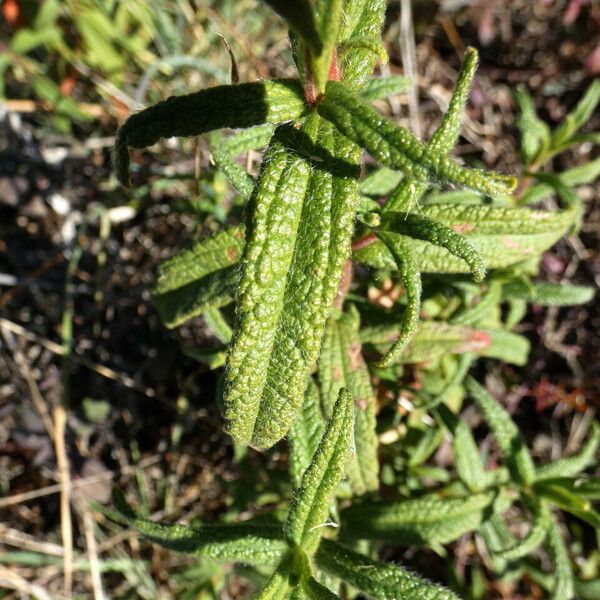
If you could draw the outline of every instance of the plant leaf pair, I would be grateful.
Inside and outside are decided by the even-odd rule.
[[[334,131],[332,126],[313,115],[301,130],[285,126],[277,130],[263,163],[263,170],[248,209],[247,241],[237,299],[238,319],[228,358],[225,392],[226,417],[230,433],[239,443],[268,448],[286,434],[302,401],[307,377],[316,364],[327,314],[335,296],[349,247],[356,204],[356,188],[357,150]],[[349,161],[333,161],[330,154],[335,146]],[[318,154],[306,156],[307,144]]]

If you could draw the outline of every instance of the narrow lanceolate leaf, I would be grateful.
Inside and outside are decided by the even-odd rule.
[[[470,376],[466,381],[467,390],[476,402],[484,416],[487,423],[493,432],[498,445],[510,471],[515,480],[527,485],[531,484],[535,479],[536,473],[533,461],[522,438],[519,430],[506,410],[478,383]]]
[[[311,576],[302,579],[302,585],[307,597],[311,600],[333,600],[341,598],[317,581]]]
[[[288,552],[283,558],[275,571],[267,583],[266,587],[257,595],[256,600],[286,600],[289,596],[290,588],[293,588],[291,581],[292,577],[293,559],[291,553]]]
[[[322,46],[319,51],[313,50],[311,53],[311,74],[317,95],[323,94],[332,63],[344,4],[343,0],[316,0],[314,7],[315,18],[320,38],[322,42]]]
[[[346,388],[354,399],[354,432],[352,452],[347,467],[347,472],[354,494],[358,495],[377,489],[379,468],[377,453],[378,440],[376,435],[375,394],[371,384],[370,375],[363,357],[359,335],[360,317],[355,307],[351,306],[347,313],[338,318],[331,316],[324,337],[319,361],[318,372],[322,395],[322,400],[327,418],[331,416],[341,388]]]
[[[535,483],[534,488],[535,493],[546,499],[554,505],[576,516],[580,519],[588,523],[596,529],[600,528],[600,513],[594,509],[592,502],[576,493],[570,486],[563,486],[559,480],[551,479],[553,480],[542,480]]]
[[[590,183],[596,180],[600,175],[600,157],[591,161],[565,171],[556,175],[563,184],[570,187],[574,187]],[[554,188],[550,185],[546,183],[538,183],[530,187],[523,195],[520,202],[524,205],[536,203],[554,193]]]
[[[502,296],[506,299],[526,300],[528,302],[549,306],[564,306],[584,304],[592,300],[596,293],[594,288],[588,286],[584,286],[565,284],[555,284],[544,282],[528,282],[517,280],[505,284],[502,288]]]
[[[585,500],[600,500],[600,477],[589,477],[584,475],[576,477],[557,477],[543,480],[543,484],[546,484],[554,488],[557,486],[578,497]],[[537,480],[536,485],[541,480]]]
[[[455,145],[459,135],[464,112],[478,64],[478,54],[476,50],[470,47],[466,50],[457,81],[455,89],[452,96],[447,110],[438,127],[432,136],[427,145],[430,150],[441,152],[445,154],[449,153]]]
[[[378,198],[387,195],[398,186],[403,177],[401,173],[385,167],[380,167],[373,171],[362,180],[360,186],[360,192],[365,195]]]
[[[458,596],[442,586],[429,582],[419,577],[408,570],[396,565],[388,564],[373,560],[330,540],[322,540],[316,555],[316,562],[320,569],[347,582],[374,600],[400,600],[412,598],[422,600],[458,600]]]
[[[290,446],[289,469],[293,487],[298,488],[301,484],[302,476],[310,463],[321,439],[325,422],[321,409],[319,391],[311,376],[305,391],[304,401],[301,409],[298,413],[288,434],[288,442]]]
[[[364,100],[373,101],[386,98],[390,96],[407,92],[411,85],[411,80],[403,76],[389,76],[369,79],[360,91],[360,95]]]
[[[420,240],[445,249],[451,254],[465,261],[469,267],[476,281],[481,281],[485,276],[486,265],[480,253],[464,235],[444,224],[416,213],[406,213],[386,212],[382,220],[382,227],[385,231]],[[391,251],[390,242],[385,243]]]
[[[421,321],[414,336],[399,359],[402,363],[415,363],[432,361],[440,358],[448,354],[461,354],[469,352],[480,353],[484,352],[490,345],[490,338],[488,334],[468,327],[450,325],[446,323],[427,321]],[[372,344],[381,352],[386,352],[399,335],[399,325],[395,324],[391,326],[366,326],[361,331],[361,342]]]
[[[547,538],[547,545],[554,563],[554,568],[555,580],[551,598],[554,600],[571,600],[574,596],[574,577],[567,549],[558,526],[554,521],[552,521],[549,530]]]
[[[357,195],[357,150],[336,134],[332,126],[322,121],[315,114],[300,132],[289,126],[279,130],[264,161],[263,171],[254,193],[249,211],[248,240],[242,266],[242,276],[238,294],[238,323],[229,354],[225,393],[226,416],[231,433],[238,443],[269,447],[286,434],[302,401],[307,377],[316,364],[326,317],[336,295],[344,264],[349,253]],[[346,159],[335,162],[331,157],[333,147]]]
[[[298,118],[305,112],[306,106],[299,80],[274,80],[228,86],[220,86],[203,90],[189,95],[175,96],[131,116],[118,131],[115,147],[115,166],[118,179],[125,185],[129,185],[129,150],[133,148],[143,148],[151,145],[163,138],[178,136],[188,137],[227,127],[235,128],[248,127],[265,123],[277,123]]]
[[[214,162],[220,170],[230,181],[237,191],[245,197],[249,197],[255,185],[255,181],[235,159],[235,156],[247,151],[265,146],[269,143],[274,131],[274,126],[269,124],[250,128],[227,138],[219,131],[212,132],[209,137],[209,145]]]
[[[428,149],[447,155],[452,149],[458,137],[465,107],[478,63],[478,55],[475,49],[468,47],[458,78],[457,83],[447,110],[435,132],[427,144]],[[397,188],[384,207],[384,211],[401,211],[406,210],[418,202],[429,186],[429,182],[425,180],[420,181],[406,178]]]
[[[471,491],[478,492],[484,489],[486,485],[486,474],[483,462],[480,455],[478,447],[468,426],[465,421],[456,416],[445,404],[440,404],[436,411],[444,425],[452,433],[452,445],[455,464],[458,476]]]
[[[524,164],[529,165],[535,162],[536,158],[549,148],[551,135],[550,130],[547,124],[539,118],[536,111],[534,101],[524,87],[518,87],[515,93],[515,98],[519,107],[519,114],[517,118],[516,123],[521,135],[521,152]]]
[[[501,300],[502,294],[502,285],[495,281],[491,281],[479,301],[473,306],[469,306],[456,315],[451,318],[450,322],[453,324],[462,325],[475,326],[482,321],[497,307]]]
[[[290,28],[300,35],[308,45],[318,54],[322,48],[322,41],[318,31],[314,16],[314,12],[310,0],[295,0],[293,3],[288,0],[264,0],[268,5],[288,22]]]
[[[294,546],[302,549],[309,555],[313,554],[327,525],[330,506],[336,490],[343,476],[348,454],[353,421],[353,399],[346,390],[341,390],[324,434],[311,463],[303,476],[301,486],[296,492],[292,501],[285,530],[288,542]]]
[[[389,540],[399,544],[419,544],[446,543],[458,538],[465,533],[478,528],[495,499],[495,493],[479,493],[463,498],[441,498],[433,494],[414,499],[394,502],[373,502],[356,504],[344,510],[341,515],[343,527],[352,533],[352,536],[365,539]]]
[[[552,524],[552,518],[549,506],[546,501],[534,498],[531,502],[531,507],[533,518],[529,531],[525,537],[507,548],[497,553],[498,558],[510,561],[517,560],[526,556],[532,552],[543,543]]]
[[[340,42],[352,38],[371,38],[380,36],[383,25],[387,3],[387,0],[355,0],[350,3],[346,2],[346,19],[340,37]],[[344,55],[341,70],[344,82],[354,89],[359,89],[371,75],[376,62],[379,57],[370,47],[358,47]]]
[[[235,265],[239,260],[244,248],[244,233],[241,227],[227,229],[195,243],[193,247],[176,255],[159,266],[157,283],[153,291],[153,298],[161,316],[167,327],[176,327],[189,318],[199,315],[209,306],[221,306],[231,301],[237,278]]]
[[[464,235],[466,239],[481,255],[488,268],[503,268],[536,256],[548,248],[565,235],[579,218],[579,211],[575,206],[555,212],[527,209],[476,205],[435,204],[424,206],[419,212],[424,217],[439,222]],[[410,245],[420,272],[466,273],[470,270],[466,263],[443,247],[434,245],[426,241],[414,240]],[[354,258],[359,262],[376,268],[395,269],[395,262],[392,255],[382,242],[376,241],[354,252]]]
[[[492,358],[511,364],[519,366],[524,366],[528,360],[531,347],[530,341],[525,337],[519,334],[514,333],[505,329],[495,329],[479,328],[481,335],[487,336],[489,340],[489,344],[481,350],[480,354],[485,357]]]
[[[446,181],[475,189],[483,193],[494,195],[509,193],[516,186],[516,180],[511,177],[465,168],[436,152],[430,151],[427,146],[417,140],[408,130],[397,127],[390,121],[383,117],[340,82],[330,81],[327,85],[325,96],[317,107],[318,113],[330,121],[346,136],[354,142],[365,149],[376,159],[383,164],[424,180]]]
[[[379,366],[386,367],[398,361],[417,330],[420,312],[422,287],[421,282],[421,276],[416,267],[409,242],[397,236],[393,236],[386,232],[380,232],[379,237],[386,245],[394,257],[399,271],[401,281],[406,293],[406,303],[399,326],[399,334],[389,350],[379,362]]]
[[[551,146],[555,147],[560,146],[574,136],[580,128],[588,122],[594,111],[600,102],[600,82],[597,78],[590,86],[580,101],[572,112],[568,114],[564,121],[555,131],[552,136]]]
[[[116,488],[113,492],[113,502],[119,513],[116,518],[134,528],[148,540],[170,550],[195,554],[227,562],[238,562],[255,565],[277,565],[287,549],[287,545],[283,539],[281,527],[249,525],[251,524],[193,526],[189,525],[161,524],[139,516],[128,506],[120,492]]]
[[[538,468],[537,475],[537,479],[549,479],[555,477],[573,477],[594,463],[598,458],[598,449],[600,446],[600,426],[596,421],[592,421],[592,430],[588,436],[580,451],[573,455],[553,461]]]

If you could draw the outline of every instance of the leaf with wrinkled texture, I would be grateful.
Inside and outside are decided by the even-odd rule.
[[[166,548],[180,552],[191,553],[227,562],[238,562],[255,565],[277,565],[287,548],[280,526],[262,526],[246,524],[193,526],[158,523],[137,515],[127,504],[121,492],[116,487],[113,491],[113,502],[119,513],[118,517],[136,530],[150,541]]]
[[[568,232],[579,219],[579,208],[573,207],[554,212],[528,209],[475,205],[434,204],[423,206],[420,212],[422,216],[444,224],[465,236],[466,240],[479,252],[488,268],[503,268],[536,256],[551,246]],[[471,270],[463,260],[452,255],[448,250],[425,241],[413,240],[411,246],[419,271],[426,273],[466,273]],[[354,251],[354,258],[357,262],[381,269],[395,269],[395,262],[392,255],[382,242],[376,241]]]
[[[375,600],[402,600],[412,598],[420,600],[458,600],[458,596],[440,585],[428,582],[410,571],[398,565],[387,564],[373,560],[335,542],[328,540],[322,540],[316,555],[316,561],[319,567],[328,573],[350,583],[351,585]]]
[[[319,445],[308,468],[304,474],[300,488],[295,493],[291,503],[285,531],[289,543],[293,546],[303,549],[309,556],[315,552],[327,522],[331,502],[344,474],[345,465],[348,457],[349,445],[353,423],[353,399],[347,391],[342,389]]]
[[[290,446],[290,474],[294,488],[299,487],[304,473],[311,461],[321,439],[325,423],[320,404],[319,389],[311,376],[305,391],[304,402],[288,434],[288,442]]]
[[[129,149],[134,148],[142,148],[150,146],[163,138],[178,136],[189,137],[227,127],[235,128],[248,127],[265,123],[277,123],[299,118],[307,110],[299,80],[288,80],[273,80],[227,86],[208,88],[195,93],[182,96],[175,96],[130,116],[118,131],[115,146],[115,166],[117,177],[122,184],[129,185]]]
[[[431,151],[407,130],[396,127],[393,123],[383,117],[340,82],[329,81],[323,99],[316,105],[319,114],[334,124],[338,130],[354,142],[365,149],[377,160],[387,166],[404,171],[408,175],[413,175],[423,180],[447,181],[494,195],[510,192],[516,185],[514,178],[465,168],[435,152]]]
[[[330,418],[341,388],[347,389],[354,399],[354,426],[353,447],[347,468],[348,477],[354,494],[359,495],[378,489],[379,464],[377,454],[378,439],[376,434],[375,393],[372,387],[369,371],[363,357],[359,334],[360,318],[356,307],[350,306],[347,312],[336,319],[335,314],[330,317],[323,341],[318,368],[318,372],[325,415]]]
[[[519,430],[506,410],[474,378],[468,376],[466,383],[468,393],[476,402],[490,428],[493,432],[501,452],[513,477],[517,481],[526,485],[531,484],[535,479],[536,473],[533,461],[525,444]]]
[[[487,511],[491,509],[496,493],[477,493],[464,498],[441,498],[434,494],[426,495],[418,498],[393,502],[368,502],[356,504],[342,511],[342,526],[352,532],[352,536],[364,539],[387,540],[403,545],[418,544],[446,543],[454,540],[469,531],[477,529],[484,519]]]

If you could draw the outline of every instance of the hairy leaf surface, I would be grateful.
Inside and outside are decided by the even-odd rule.
[[[573,207],[555,212],[533,210],[525,208],[510,208],[487,206],[442,204],[425,205],[420,212],[423,216],[446,225],[457,232],[461,232],[473,247],[480,253],[488,268],[503,268],[536,256],[551,246],[567,232],[579,218],[579,208]],[[442,273],[466,273],[470,270],[466,263],[444,248],[432,244],[426,241],[415,240],[410,243],[420,272]],[[382,242],[376,241],[354,252],[354,258],[359,262],[376,268],[395,269],[395,262],[390,252]]]
[[[174,96],[129,117],[118,132],[115,147],[115,166],[118,180],[125,185],[129,185],[129,149],[148,147],[163,138],[178,136],[190,137],[225,127],[237,128],[248,127],[265,123],[277,123],[299,118],[306,110],[302,89],[297,79],[265,81],[228,86],[221,86],[205,89],[195,93],[182,96]]]
[[[441,498],[433,494],[414,499],[392,502],[371,502],[354,505],[342,511],[342,523],[356,538],[388,540],[401,544],[419,544],[446,543],[455,539],[467,532],[478,528],[496,498],[494,493],[471,494],[465,498]]]
[[[387,564],[373,560],[335,542],[328,540],[322,540],[316,555],[316,560],[319,567],[328,573],[345,581],[375,600],[401,600],[412,598],[423,600],[458,600],[457,596],[450,591],[439,585],[431,583],[419,577],[408,570],[396,565]]]
[[[354,414],[352,396],[345,390],[341,390],[322,438],[310,465],[304,474],[300,489],[296,491],[291,504],[286,527],[286,536],[290,544],[304,550],[309,556],[315,552],[327,523],[330,505],[336,490],[343,476],[348,454]]]
[[[363,357],[359,334],[360,318],[357,310],[352,305],[347,312],[338,318],[334,316],[330,317],[324,338],[319,362],[318,371],[322,394],[322,399],[326,416],[331,416],[336,401],[342,388],[347,389],[354,399],[354,428],[353,447],[347,470],[350,483],[355,494],[359,495],[378,488],[379,465],[377,455],[378,442],[375,430],[376,425],[375,410],[375,394],[371,384],[370,375]]]

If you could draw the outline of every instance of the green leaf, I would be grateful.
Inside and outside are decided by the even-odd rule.
[[[427,146],[430,150],[439,152],[443,154],[448,154],[455,144],[458,137],[465,107],[477,66],[478,58],[476,50],[468,48],[458,78],[456,86],[449,104],[448,110],[443,117],[436,131],[428,142]],[[429,184],[427,180],[417,181],[412,178],[405,178],[392,195],[384,207],[384,211],[404,211],[410,209],[412,205],[416,204],[428,188]]]
[[[293,488],[298,488],[301,484],[303,474],[311,462],[322,436],[325,422],[320,406],[319,390],[312,377],[310,377],[305,391],[304,402],[288,434],[288,442],[290,446],[289,465]]]
[[[587,580],[579,579],[575,579],[575,596],[581,600],[597,600],[600,596],[600,578]]]
[[[334,593],[310,576],[302,580],[302,586],[308,598],[312,600],[333,600],[341,598]]]
[[[504,194],[511,191],[516,184],[516,180],[511,177],[464,168],[437,152],[431,151],[414,137],[408,130],[396,127],[393,123],[383,117],[340,82],[329,80],[325,95],[317,106],[318,113],[333,123],[341,133],[366,150],[382,164],[415,176],[422,180],[446,181],[472,188],[491,195]]]
[[[549,148],[551,141],[551,134],[548,125],[538,117],[533,100],[530,95],[524,87],[520,86],[515,93],[515,98],[519,107],[519,113],[516,122],[521,134],[521,151],[523,160],[525,165],[530,165]]]
[[[466,307],[459,313],[452,316],[449,323],[459,325],[476,326],[488,316],[492,310],[497,307],[501,300],[502,292],[502,285],[495,281],[491,281],[477,303],[473,306]]]
[[[319,567],[331,575],[342,579],[368,596],[376,600],[397,600],[413,598],[420,600],[458,600],[458,596],[438,584],[434,584],[417,576],[401,566],[388,564],[373,560],[335,542],[323,539],[316,554],[316,561]]]
[[[526,337],[503,329],[495,329],[479,328],[480,336],[488,338],[488,344],[480,350],[480,354],[483,356],[519,366],[525,366],[529,358],[529,354],[531,349],[531,343]]]
[[[288,0],[264,0],[273,10],[287,21],[291,29],[297,32],[314,51],[318,54],[321,50],[323,46],[321,38],[317,29],[312,5],[309,0],[295,0],[293,3]]]
[[[399,361],[407,346],[413,337],[418,327],[421,304],[421,295],[422,289],[421,276],[416,267],[409,243],[400,237],[391,235],[386,232],[380,232],[379,237],[386,245],[394,257],[399,271],[400,278],[406,293],[406,304],[399,325],[399,334],[389,350],[377,364],[381,367],[386,367]]]
[[[491,345],[489,335],[478,330],[460,326],[455,326],[440,322],[428,321],[421,321],[414,336],[401,357],[402,363],[414,363],[434,361],[448,354],[462,354],[468,352],[482,352]],[[397,323],[393,325],[364,327],[361,332],[362,344],[371,343],[381,352],[385,352],[399,335],[399,327]]]
[[[292,499],[285,531],[288,542],[295,547],[302,548],[309,556],[315,552],[327,523],[330,506],[337,488],[342,479],[348,454],[350,438],[353,425],[353,401],[351,395],[345,390],[341,390],[322,438],[310,465],[304,474],[301,486]]]
[[[570,187],[591,183],[600,176],[600,157],[578,166],[574,167],[556,175],[563,184]],[[542,182],[532,186],[525,192],[521,198],[521,202],[523,205],[536,203],[554,193],[554,189],[551,185]]]
[[[458,77],[455,89],[452,95],[447,111],[444,115],[438,127],[427,144],[429,150],[435,152],[441,152],[447,154],[452,150],[458,138],[466,105],[478,64],[478,54],[475,48],[469,47],[465,52],[465,54]]]
[[[210,309],[225,306],[233,301],[236,286],[239,281],[239,272],[234,266],[208,274],[202,278],[162,294],[153,293],[153,301],[166,328],[174,328],[179,326],[190,319],[198,316]]]
[[[159,265],[158,272],[158,277],[153,293],[159,295],[180,288],[203,278],[212,273],[225,269],[234,265],[240,260],[245,244],[243,227],[232,227],[195,242],[193,247],[180,253]]]
[[[337,318],[334,314],[330,317],[322,345],[318,368],[318,372],[325,414],[329,418],[333,412],[333,408],[341,389],[345,387],[354,399],[354,426],[353,449],[347,468],[348,477],[354,494],[360,495],[377,489],[379,484],[378,478],[379,468],[377,453],[378,441],[376,433],[375,394],[371,384],[370,375],[363,357],[359,335],[360,319],[358,312],[354,306],[350,306],[348,312]]]
[[[467,391],[476,402],[490,428],[493,432],[500,450],[515,481],[528,485],[534,481],[536,474],[533,461],[517,427],[506,410],[472,377],[468,377],[466,381]]]
[[[539,255],[567,233],[579,218],[579,208],[573,207],[555,212],[516,208],[474,205],[436,204],[422,207],[420,214],[424,217],[444,224],[462,234],[481,255],[488,268],[503,268]],[[448,250],[425,241],[411,241],[411,246],[419,271],[427,273],[466,273],[470,270],[464,261],[452,255]],[[354,252],[354,260],[379,269],[395,269],[395,260],[383,243],[376,241]]]
[[[553,487],[558,486],[575,495],[582,499],[595,500],[600,500],[600,477],[593,477],[582,476],[578,477],[566,477],[544,478],[544,482]]]
[[[342,511],[341,515],[343,527],[352,533],[353,538],[387,540],[403,545],[420,544],[442,544],[455,540],[463,534],[478,528],[492,510],[492,505],[497,495],[492,492],[475,494],[461,498],[441,498],[435,494],[429,494],[418,498],[393,502],[372,502],[358,503]]]
[[[520,280],[514,280],[502,286],[502,295],[504,299],[514,299],[521,300],[546,306],[564,306],[584,304],[592,300],[596,292],[593,287],[567,284],[556,284],[544,282],[527,282]]]
[[[340,33],[340,40],[344,41],[350,38],[367,38],[380,37],[385,17],[387,0],[355,0],[350,3],[346,3],[345,10],[346,20]],[[371,48],[364,46],[355,48],[352,52],[345,53],[340,68],[344,82],[354,89],[359,89],[371,75],[376,62],[379,57]]]
[[[302,402],[307,376],[315,368],[327,315],[335,297],[350,247],[357,196],[358,151],[333,131],[333,127],[314,115],[300,132],[291,126],[279,129],[263,163],[263,170],[248,209],[247,245],[242,265],[242,277],[238,293],[238,321],[229,354],[225,391],[225,406],[230,432],[238,443],[269,447],[286,434]],[[332,162],[331,153],[333,148],[347,158],[343,161]]]
[[[600,513],[593,508],[591,501],[581,497],[572,491],[567,487],[563,486],[559,483],[555,483],[555,480],[544,480],[534,483],[534,491],[556,506],[574,515],[589,524],[596,529],[600,528]]]
[[[382,228],[388,231],[425,242],[445,249],[451,254],[465,261],[469,267],[476,281],[482,281],[485,276],[486,265],[479,251],[475,249],[466,237],[441,222],[413,213],[385,212],[382,219]],[[387,246],[391,250],[389,240]]]
[[[574,577],[567,549],[561,535],[558,525],[552,520],[547,538],[547,545],[554,562],[555,581],[551,596],[552,600],[571,600],[574,596]]]
[[[496,573],[503,575],[508,575],[514,573],[514,567],[507,561],[498,556],[503,550],[516,544],[517,540],[509,530],[506,525],[501,515],[494,514],[487,521],[483,523],[479,531],[490,554],[491,562],[492,567]]]
[[[474,439],[470,429],[466,423],[458,417],[444,404],[440,404],[437,408],[436,411],[445,426],[452,435],[452,445],[454,456],[454,460],[458,476],[461,480],[471,491],[476,492],[482,491],[486,486],[487,481],[485,469],[477,444]]]
[[[119,514],[113,515],[113,520],[124,522],[135,529],[148,540],[170,550],[195,554],[227,562],[238,562],[261,566],[278,564],[287,547],[282,535],[281,527],[273,526],[262,526],[247,524],[194,526],[188,525],[161,524],[139,516],[127,504],[121,492],[116,488],[113,488],[113,502]]]
[[[368,196],[379,197],[385,196],[398,186],[403,177],[402,173],[393,170],[386,167],[382,167],[374,170],[361,181],[360,188],[361,193]]]
[[[410,79],[403,76],[390,76],[369,79],[360,91],[360,96],[367,101],[373,101],[386,98],[390,96],[402,93],[407,92],[411,85]]]
[[[152,293],[154,301],[165,325],[170,328],[176,327],[187,320],[200,314],[210,306],[219,307],[231,302],[236,284],[238,280],[236,264],[239,260],[244,248],[244,233],[241,227],[227,229],[195,243],[193,247],[180,253],[159,266],[157,283]]]
[[[257,595],[256,600],[286,600],[289,596],[289,591],[292,586],[291,582],[293,565],[292,553],[288,553],[283,559],[269,580],[265,588]]]
[[[594,420],[591,425],[591,431],[586,441],[579,452],[572,456],[562,458],[541,466],[537,470],[537,479],[539,480],[560,477],[568,477],[576,475],[597,461],[597,453],[600,446],[600,425]]]
[[[320,37],[322,41],[322,47],[318,50],[314,49],[311,53],[311,73],[317,97],[325,91],[326,84],[335,54],[336,42],[343,12],[344,4],[344,0],[316,0],[314,7],[314,12]]]
[[[119,130],[115,145],[115,166],[117,177],[124,185],[129,185],[129,148],[145,148],[164,138],[176,136],[190,137],[225,127],[237,128],[248,127],[265,123],[277,123],[301,117],[306,110],[302,89],[298,80],[274,80],[228,86],[221,86],[205,89],[195,93],[182,96],[175,96],[135,114],[129,117]]]
[[[268,124],[250,128],[230,137],[225,137],[220,131],[212,132],[209,136],[209,145],[214,162],[230,181],[236,190],[246,198],[250,196],[253,190],[255,182],[242,166],[235,161],[234,157],[240,153],[267,145],[272,137],[274,130],[272,125]]]
[[[596,79],[590,86],[580,101],[572,112],[568,114],[564,121],[553,133],[551,143],[553,147],[559,146],[573,137],[581,127],[587,123],[593,114],[600,101],[600,80]]]
[[[516,541],[514,544],[498,552],[497,556],[502,559],[510,561],[517,560],[526,556],[532,552],[542,544],[546,538],[549,530],[552,524],[552,519],[549,507],[545,501],[537,499],[532,499],[530,503],[533,516],[534,519],[526,536],[521,540]]]
[[[211,332],[221,343],[226,344],[230,342],[232,335],[232,329],[220,310],[213,306],[209,306],[204,312],[204,320],[208,328]]]

